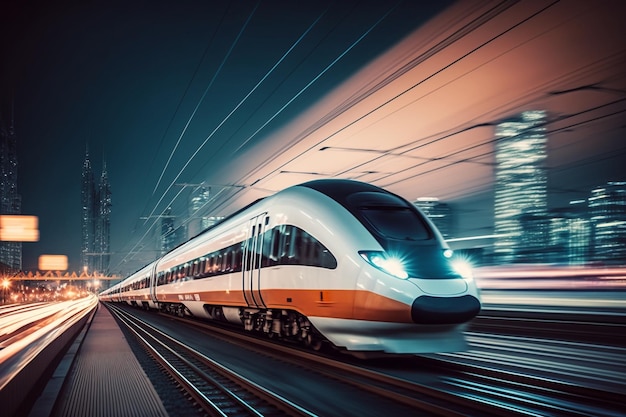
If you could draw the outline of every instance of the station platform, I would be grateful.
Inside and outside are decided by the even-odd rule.
[[[31,410],[30,417],[73,417],[80,416],[101,417],[110,416],[147,417],[167,417],[168,413],[154,388],[131,349],[124,335],[109,310],[100,303],[93,319],[82,340],[76,348],[76,355],[68,360],[66,364],[61,363],[49,385],[61,384],[58,396],[45,393],[54,389],[44,390],[44,394]]]

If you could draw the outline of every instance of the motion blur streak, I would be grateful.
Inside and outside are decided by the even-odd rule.
[[[559,266],[555,265],[518,265],[504,266],[488,266],[476,268],[474,272],[478,285],[482,289],[560,289],[565,290],[570,289],[598,290],[617,289],[622,291],[626,290],[626,267]]]

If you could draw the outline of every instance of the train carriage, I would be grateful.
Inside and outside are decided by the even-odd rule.
[[[273,337],[300,340],[316,348],[324,341],[354,353],[415,353],[464,350],[463,325],[477,314],[480,308],[478,291],[472,277],[454,270],[449,249],[432,223],[408,201],[373,185],[347,180],[318,180],[289,188],[249,206],[175,249],[129,278],[124,286],[132,288],[145,281],[149,286],[121,292],[125,302],[140,303],[172,313],[232,322]]]

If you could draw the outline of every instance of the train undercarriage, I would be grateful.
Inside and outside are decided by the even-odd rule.
[[[204,309],[209,318],[213,320],[243,326],[244,330],[266,335],[268,338],[301,343],[307,347],[317,351],[322,348],[325,338],[317,331],[306,317],[296,311],[281,309],[261,309],[234,307],[227,307],[206,304]],[[181,317],[194,315],[181,303],[159,303],[159,311]]]

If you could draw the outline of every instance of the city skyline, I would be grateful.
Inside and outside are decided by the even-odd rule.
[[[109,228],[108,219],[110,215],[111,195],[107,177],[106,162],[103,162],[99,184],[95,182],[88,149],[83,162],[82,180],[83,184],[81,193],[83,200],[83,239],[81,251],[81,265],[84,272],[99,272],[108,274],[109,245],[105,230]],[[191,188],[187,209],[189,217],[174,215],[169,209],[161,219],[161,234],[156,245],[160,245],[160,256],[213,224],[213,218],[201,215],[205,206],[209,201],[210,189],[201,184],[180,184]],[[510,137],[514,138],[513,147],[517,142],[527,152],[537,145],[523,144],[531,140],[536,140],[536,126],[542,127],[545,114],[535,110],[504,120],[493,132],[500,142]],[[434,197],[421,197],[414,202],[435,224],[445,238],[455,239],[457,230],[450,222],[455,216],[456,207]],[[577,219],[584,219],[591,217],[592,201],[600,199],[599,195],[605,187],[620,189],[622,194],[626,193],[626,181],[608,181],[588,191],[588,197],[570,204],[586,204],[585,209],[573,209],[578,212]],[[546,214],[572,210],[569,206],[548,207],[546,195],[538,198],[546,204],[543,208],[536,208],[526,213],[557,219],[559,215]],[[626,252],[626,246],[612,249],[617,255],[609,254],[596,258],[605,261],[613,261]],[[534,201],[533,190],[540,195],[545,192],[545,185],[547,178],[541,180],[544,190],[538,190],[531,186],[525,192],[523,200]],[[500,163],[510,165],[524,157],[517,150]],[[527,155],[542,165],[546,155],[541,152],[532,152]],[[510,228],[498,230],[496,215],[494,216],[493,227],[494,236],[510,232]],[[588,253],[576,258],[579,263],[592,261],[597,259]],[[534,254],[538,262],[548,261],[545,250]],[[531,114],[541,114],[538,118],[532,115],[530,124],[525,118]],[[544,147],[549,138],[541,139],[539,147]],[[501,185],[505,189],[510,188],[506,181]],[[611,240],[610,234],[605,236],[604,240]],[[526,171],[531,166],[525,163]],[[86,233],[85,228],[89,229],[92,233]],[[91,211],[84,209],[91,205]],[[15,165],[15,159],[10,162]],[[491,252],[497,252],[495,247]],[[509,200],[507,206],[512,205]],[[182,220],[175,221],[176,217]],[[512,257],[508,262],[514,261]]]

